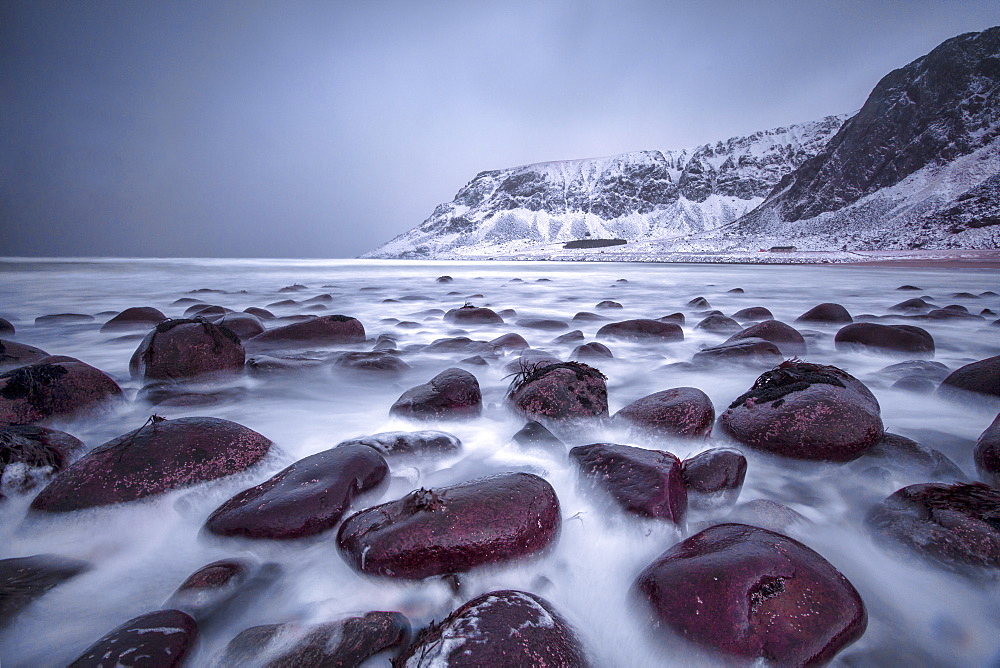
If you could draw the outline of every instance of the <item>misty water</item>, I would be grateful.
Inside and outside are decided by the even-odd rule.
[[[253,625],[288,621],[321,622],[372,610],[400,610],[417,629],[485,591],[514,588],[542,595],[574,626],[597,666],[711,665],[716,662],[677,639],[660,642],[650,638],[628,592],[638,572],[688,533],[725,516],[692,516],[686,529],[624,515],[580,486],[576,467],[564,457],[515,445],[510,439],[525,423],[503,405],[513,352],[482,365],[463,364],[469,354],[422,354],[418,345],[458,334],[482,341],[518,331],[535,347],[565,360],[580,341],[554,345],[555,332],[517,327],[518,316],[566,320],[606,299],[621,303],[613,319],[657,317],[680,311],[687,316],[682,343],[607,343],[616,357],[596,365],[607,376],[610,412],[659,390],[690,385],[709,394],[719,415],[762,371],[734,365],[699,371],[671,365],[726,338],[693,329],[704,309],[686,305],[698,295],[727,315],[747,306],[765,306],[787,324],[822,301],[842,303],[853,314],[886,314],[889,305],[924,294],[937,303],[1000,311],[1000,298],[950,299],[951,293],[1000,291],[996,270],[860,266],[791,266],[565,263],[180,260],[0,261],[0,314],[18,328],[14,340],[85,361],[111,375],[133,399],[140,388],[127,367],[141,336],[101,333],[100,326],[118,310],[151,305],[176,318],[190,305],[173,303],[186,296],[236,310],[329,293],[328,304],[270,308],[278,316],[306,313],[351,315],[362,321],[369,341],[333,350],[370,350],[379,334],[391,334],[409,371],[390,377],[340,370],[328,362],[331,350],[299,351],[323,362],[296,372],[242,375],[220,385],[215,403],[195,407],[157,406],[136,399],[102,417],[50,423],[94,447],[143,425],[153,412],[167,418],[201,415],[230,419],[259,432],[277,444],[275,454],[249,472],[129,504],[45,516],[27,510],[35,491],[0,502],[0,558],[51,553],[88,560],[94,567],[36,600],[0,633],[0,662],[5,668],[66,665],[106,632],[133,617],[159,608],[189,574],[215,560],[242,555],[281,566],[280,575],[258,600],[202,634],[192,665],[213,665],[232,636]],[[314,538],[284,542],[209,538],[200,531],[207,515],[227,499],[297,460],[359,435],[422,429],[442,429],[462,439],[461,455],[395,466],[386,489],[358,503],[351,511],[400,497],[413,489],[444,486],[504,471],[529,471],[545,477],[557,491],[564,523],[555,549],[533,560],[475,570],[463,577],[459,591],[440,579],[411,583],[361,576],[338,554],[335,529]],[[896,472],[874,477],[849,464],[791,462],[745,450],[750,463],[740,501],[767,499],[785,504],[805,517],[786,532],[820,553],[851,580],[869,608],[868,632],[834,660],[842,665],[995,665],[1000,659],[1000,596],[998,589],[883,550],[863,531],[862,520],[869,507],[900,487],[921,481]],[[878,399],[886,428],[944,452],[973,480],[972,445],[996,414],[988,408],[894,388],[880,369],[906,358],[833,348],[836,325],[807,325],[808,361],[835,365],[866,382]],[[389,416],[389,408],[403,391],[454,365],[473,372],[482,386],[485,411],[476,420],[415,422]],[[1000,330],[987,319],[918,321],[936,340],[935,360],[953,368],[1000,353]],[[608,441],[667,450],[683,459],[723,441],[640,440],[610,427],[566,437],[566,446]],[[452,309],[467,303],[518,312],[502,325],[455,328],[429,309]],[[92,322],[34,324],[39,315],[76,312],[96,316]],[[570,323],[591,342],[603,322]],[[291,294],[280,290],[295,283],[307,288]],[[896,291],[904,283],[921,287],[919,292]],[[375,657],[369,665],[388,665],[387,657]],[[204,287],[224,292],[188,294]]]

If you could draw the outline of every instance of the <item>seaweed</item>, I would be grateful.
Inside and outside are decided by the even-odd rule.
[[[514,376],[507,392],[507,398],[511,397],[527,385],[557,369],[568,369],[574,372],[579,380],[583,380],[589,377],[607,380],[606,376],[597,369],[586,364],[574,361],[553,363],[535,362],[526,362],[522,360],[520,364],[520,369],[509,377]]]
[[[13,400],[25,398],[34,408],[40,408],[45,400],[44,389],[50,386],[59,378],[68,373],[67,369],[60,364],[50,363],[24,366],[0,375],[0,379],[7,379],[6,384],[0,390],[0,394],[3,398]]]
[[[825,384],[845,388],[843,380],[849,378],[847,373],[836,367],[805,362],[793,358],[783,361],[780,365],[758,377],[751,389],[740,396],[729,405],[730,410],[742,405],[774,402],[771,406],[777,408],[784,403],[783,397],[793,392],[803,390],[815,384]]]

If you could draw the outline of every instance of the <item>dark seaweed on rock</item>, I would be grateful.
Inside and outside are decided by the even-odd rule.
[[[588,377],[601,379],[606,381],[607,377],[597,369],[586,364],[573,361],[550,364],[543,362],[529,362],[521,361],[520,370],[513,375],[513,379],[507,391],[507,398],[511,397],[524,387],[555,369],[568,369],[575,372],[578,380],[583,380]]]
[[[791,359],[784,362],[774,369],[761,375],[748,392],[744,393],[730,404],[729,409],[744,405],[751,399],[756,403],[764,403],[781,401],[783,397],[793,392],[805,389],[814,384],[827,384],[844,388],[843,380],[848,377],[846,373],[834,366],[817,364]]]
[[[66,368],[58,364],[38,364],[18,368],[0,375],[0,378],[10,379],[0,390],[0,397],[13,400],[25,398],[38,409],[45,398],[43,388],[49,386],[56,380],[67,373]]]

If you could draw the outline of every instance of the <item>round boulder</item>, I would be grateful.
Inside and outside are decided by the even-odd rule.
[[[747,469],[747,461],[745,456],[737,450],[729,448],[714,448],[702,452],[682,462],[681,473],[688,491],[688,505],[691,510],[711,511],[733,507],[738,499],[744,482]]]
[[[70,664],[70,668],[89,668],[101,666],[153,666],[170,668],[182,666],[197,640],[197,624],[193,618],[181,611],[167,609],[144,614],[125,623],[105,635]]]
[[[766,307],[749,307],[737,311],[733,314],[732,318],[740,322],[759,321],[773,319],[773,315]]]
[[[489,308],[472,306],[468,304],[460,308],[447,311],[444,316],[444,320],[450,323],[463,325],[480,324],[504,324],[503,318]]]
[[[0,425],[22,425],[31,424],[50,418],[95,412],[113,401],[123,399],[122,391],[115,381],[98,369],[73,358],[58,356],[44,357],[37,363],[17,368],[0,374]]]
[[[1000,415],[999,413],[992,423],[979,437],[974,452],[974,458],[977,471],[982,480],[996,488],[1000,488]]]
[[[853,319],[845,307],[836,303],[822,303],[810,309],[797,318],[794,322],[827,323],[852,323]]]
[[[590,342],[576,347],[572,352],[570,356],[573,360],[603,360],[612,359],[614,356],[611,350],[603,344],[598,342]]]
[[[199,318],[167,320],[159,324],[147,334],[134,353],[128,365],[133,378],[148,380],[173,380],[214,373],[233,373],[241,371],[245,362],[245,351],[237,335],[228,329]]]
[[[12,341],[0,340],[0,371],[4,371],[36,363],[51,355],[42,349]]]
[[[517,412],[528,418],[542,421],[598,417],[608,417],[606,378],[600,371],[580,362],[560,362],[558,363],[526,366],[517,374],[507,393],[507,402]]]
[[[238,336],[241,341],[244,341],[259,335],[266,330],[259,317],[250,313],[242,312],[244,313],[229,313],[214,322],[218,325],[227,328]]]
[[[0,479],[3,483],[0,493],[1,500],[5,491],[26,492],[35,487],[39,480],[59,472],[86,449],[83,443],[69,434],[64,432],[31,425],[0,427]]]
[[[4,626],[29,604],[63,582],[91,568],[90,563],[83,561],[51,554],[41,554],[30,556],[4,559],[0,560],[0,629]]]
[[[725,342],[719,345],[703,349],[694,354],[692,358],[692,363],[702,366],[711,366],[722,363],[729,363],[758,368],[775,366],[783,361],[784,357],[777,345],[772,342],[757,338],[745,338]]]
[[[151,328],[168,318],[158,309],[151,307],[132,307],[126,309],[109,320],[101,328],[101,332],[117,331],[140,328]]]
[[[443,371],[426,383],[406,390],[390,408],[390,414],[413,419],[459,419],[479,416],[482,410],[482,395],[478,381],[474,375],[467,371],[457,368],[450,368]]]
[[[981,398],[994,401],[1000,397],[1000,355],[968,364],[955,370],[942,381],[938,391],[942,395],[949,396],[968,397],[970,393],[981,396]]]
[[[614,415],[614,419],[628,424],[637,430],[652,435],[667,437],[704,438],[710,434],[715,418],[714,407],[709,397],[699,389],[691,387],[682,387],[665,390],[643,397],[622,408]]]
[[[748,339],[761,339],[774,343],[783,355],[788,356],[804,355],[806,351],[806,343],[801,334],[794,328],[780,321],[770,319],[753,325],[730,337],[726,342],[727,343]]]
[[[716,334],[730,335],[738,333],[743,329],[737,321],[723,315],[714,314],[706,317],[696,325],[694,329]]]
[[[867,322],[848,324],[836,333],[834,340],[836,349],[841,350],[859,348],[876,350],[883,353],[895,353],[921,357],[933,357],[935,349],[933,337],[924,329],[909,325],[887,325]]]
[[[655,341],[666,342],[681,341],[684,337],[682,328],[678,324],[671,322],[662,322],[650,319],[635,319],[606,324],[597,331],[597,338],[606,338],[630,341]]]
[[[304,320],[266,331],[248,340],[248,344],[256,350],[269,348],[298,347],[305,345],[327,346],[341,344],[363,343],[366,337],[364,326],[356,318],[344,315],[310,316]]]
[[[14,325],[4,318],[0,318],[0,335],[11,335],[11,336],[15,334],[15,329]]]
[[[168,599],[162,607],[181,610],[200,622],[210,617],[234,597],[248,580],[255,565],[251,562],[239,559],[224,559],[206,565],[189,576]]]

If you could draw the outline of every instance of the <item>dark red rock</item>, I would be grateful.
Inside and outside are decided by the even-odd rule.
[[[877,466],[908,478],[912,478],[912,482],[966,482],[967,478],[960,468],[946,456],[937,450],[900,435],[887,432],[853,464],[858,468]]]
[[[346,440],[338,444],[338,448],[348,445],[363,445],[374,449],[385,458],[430,458],[447,456],[459,453],[462,448],[462,443],[456,436],[442,431],[425,430],[409,432],[397,431],[380,433]]]
[[[711,308],[708,300],[703,297],[699,296],[692,299],[686,305],[693,308],[700,308],[704,309]]]
[[[922,298],[912,298],[889,307],[888,310],[891,312],[897,312],[906,314],[917,313],[922,313],[931,310],[934,306]]]
[[[759,321],[773,319],[773,315],[766,307],[749,307],[740,310],[733,314],[732,318],[740,322],[755,321]]]
[[[727,522],[746,524],[781,533],[788,531],[794,527],[812,524],[809,520],[801,514],[784,504],[767,499],[755,499],[751,501],[737,504],[726,518]]]
[[[1000,415],[999,413],[992,423],[979,437],[974,452],[974,459],[977,471],[980,479],[996,488],[1000,488]]]
[[[506,473],[435,490],[419,489],[398,500],[367,509],[353,515],[344,521],[338,533],[337,542],[342,554],[351,566],[364,573],[406,579],[420,579],[432,576],[464,572],[481,565],[500,563],[535,555],[552,546],[558,537],[561,521],[558,498],[550,484],[538,476],[527,473]]]
[[[653,626],[667,628],[702,647],[735,657],[742,663],[763,662],[775,665],[821,665],[830,661],[843,648],[860,638],[868,625],[865,605],[853,585],[819,554],[796,540],[765,529],[741,524],[719,524],[690,537],[665,552],[640,574],[633,588],[649,606]]]
[[[133,377],[145,381],[190,378],[206,374],[236,373],[242,370],[245,362],[245,351],[238,337],[231,331],[202,319],[189,320],[181,319],[164,321],[147,334],[134,353],[128,366]]]
[[[976,395],[983,399],[995,401],[1000,395],[1000,356],[996,356],[968,364],[955,370],[942,381],[938,391],[941,395],[959,398],[965,398]]]
[[[574,668],[585,668],[588,664],[585,652],[573,629],[548,601],[534,594],[512,590],[492,591],[469,601],[450,614],[445,620],[426,629],[400,657],[396,665],[416,668],[447,665],[451,668],[479,668],[485,666],[524,666]]]
[[[355,318],[343,315],[328,315],[330,316],[310,317],[305,320],[269,330],[250,339],[247,343],[255,349],[289,347],[308,345],[326,346],[340,344],[361,343],[365,341],[365,330],[362,324]]]
[[[675,323],[667,323],[649,319],[635,319],[606,324],[597,331],[597,338],[604,338],[619,339],[631,341],[653,341],[670,342],[683,340],[684,336],[681,327]]]
[[[454,281],[453,277],[446,275],[444,275],[437,278],[435,282],[442,283],[450,283]]]
[[[800,333],[792,327],[780,321],[769,319],[753,325],[730,337],[725,343],[748,339],[761,339],[774,343],[784,356],[796,356],[806,354],[806,342]]]
[[[149,329],[168,318],[158,309],[151,307],[133,307],[126,309],[109,320],[101,328],[101,332],[116,331],[139,328]]]
[[[300,304],[294,300],[290,299],[285,299],[270,303],[265,306],[268,308],[274,308],[281,307],[283,308],[299,306]]]
[[[60,584],[89,569],[91,565],[85,561],[49,554],[30,556],[0,560],[0,628],[4,627],[26,606]]]
[[[196,621],[185,613],[178,610],[158,610],[135,618],[110,631],[70,664],[69,668],[109,668],[113,666],[141,666],[169,668],[182,666],[193,648],[198,635]]]
[[[662,391],[641,398],[620,409],[614,416],[614,420],[624,422],[645,433],[652,435],[667,437],[704,438],[710,434],[715,418],[714,407],[709,397],[699,389],[690,387],[681,387]]]
[[[578,362],[560,362],[525,367],[515,378],[507,394],[507,402],[517,412],[528,418],[544,421],[608,416],[606,377],[598,370]]]
[[[684,325],[685,321],[685,317],[683,313],[677,312],[658,318],[657,321],[663,322],[674,323],[680,325]]]
[[[924,360],[909,360],[886,366],[878,371],[876,375],[895,381],[905,378],[919,377],[937,383],[944,379],[950,373],[950,369],[945,365],[939,362]]]
[[[835,367],[796,361],[788,361],[759,377],[749,391],[736,399],[721,416],[719,421],[723,431],[737,441],[755,449],[796,459],[846,461],[857,458],[880,439],[883,433],[879,404],[868,388],[854,377]]]
[[[122,392],[117,383],[101,371],[76,359],[62,356],[44,357],[37,363],[17,368],[0,374],[0,425],[23,425],[36,423],[49,418],[94,413],[123,398]]]
[[[488,342],[490,347],[496,351],[512,351],[530,348],[530,344],[519,334],[511,332],[496,338]]]
[[[241,472],[261,460],[269,451],[272,443],[260,434],[234,422],[211,417],[191,417],[168,420],[153,417],[146,425],[95,448],[63,471],[45,487],[32,503],[32,509],[54,512],[62,512],[126,502],[164,493],[175,489]]]
[[[503,318],[489,308],[477,307],[470,305],[466,305],[460,308],[447,311],[444,315],[444,320],[451,323],[464,325],[471,324],[504,324]]]
[[[571,359],[583,361],[586,360],[601,360],[612,359],[614,356],[611,350],[603,344],[598,342],[591,342],[589,343],[580,345],[575,348],[570,355]]]
[[[738,322],[731,318],[721,315],[709,315],[695,325],[695,329],[709,332],[719,334],[731,335],[740,332],[743,328]]]
[[[467,371],[456,368],[450,368],[441,372],[427,383],[411,388],[403,393],[390,409],[390,414],[415,419],[459,419],[479,416],[482,410],[482,395],[477,378]]]
[[[36,317],[35,322],[36,325],[55,324],[77,324],[91,322],[96,319],[92,316],[87,314],[69,313],[63,313],[59,314],[53,314]]]
[[[9,321],[3,318],[0,318],[0,335],[15,335],[15,328],[13,324]]]
[[[733,288],[727,291],[729,293],[741,294],[745,293],[745,290],[741,288],[737,287],[738,288]]]
[[[581,330],[573,330],[565,334],[558,336],[551,343],[561,345],[584,340],[584,335]]]
[[[262,483],[241,492],[218,507],[206,520],[205,529],[217,535],[272,539],[291,539],[311,536],[333,528],[358,496],[379,486],[388,477],[389,469],[383,457],[373,448],[356,444],[336,447],[307,457],[293,464]]]
[[[691,362],[700,366],[711,366],[722,363],[733,363],[757,368],[770,367],[779,364],[784,360],[784,356],[776,345],[772,342],[756,338],[747,338],[734,341],[728,341],[722,344],[703,349],[694,354]]]
[[[0,371],[6,371],[12,369],[37,363],[50,355],[42,349],[11,341],[0,340]]]
[[[537,421],[531,420],[526,423],[522,428],[512,436],[512,440],[523,447],[534,447],[552,452],[565,453],[565,447],[562,441],[555,436],[545,427]]]
[[[680,460],[669,452],[608,443],[598,443],[572,448],[569,453],[570,458],[576,460],[584,477],[610,495],[612,499],[627,512],[646,517],[668,520],[679,526],[683,526],[687,510],[687,491],[682,477]]]
[[[485,353],[493,350],[488,342],[474,340],[467,337],[462,336],[441,339],[437,339],[423,348],[422,352],[431,354],[452,353]]]
[[[238,336],[241,341],[244,341],[254,337],[264,332],[265,328],[260,319],[255,315],[248,313],[230,313],[215,321],[215,324],[227,328]]]
[[[896,288],[896,290],[909,291],[921,291],[922,288],[915,286],[906,284],[908,285],[903,285]]]
[[[794,322],[844,323],[852,323],[853,319],[845,307],[836,303],[822,303],[810,309],[797,318]]]
[[[329,303],[335,300],[332,295],[328,293],[324,293],[302,301],[303,304],[318,304]]]
[[[914,356],[933,356],[935,349],[933,337],[924,329],[909,325],[887,325],[865,322],[846,325],[835,334],[835,346],[837,350],[860,348],[869,348],[885,353],[899,353]]]
[[[367,372],[374,372],[382,374],[399,374],[411,369],[409,365],[392,352],[376,351],[369,352],[350,352],[341,354],[335,359],[334,366],[338,368]]]
[[[201,317],[207,319],[216,319],[234,311],[218,305],[212,305],[196,304],[185,310],[184,315],[187,318]]]
[[[244,309],[244,313],[252,315],[262,320],[271,320],[275,319],[275,315],[269,311],[265,309],[256,307],[249,307]]]
[[[1000,491],[979,483],[957,484],[928,483],[907,486],[897,491],[871,510],[864,521],[867,529],[890,545],[902,547],[950,571],[971,575],[984,575],[995,577],[1000,566]]]
[[[569,325],[565,321],[553,319],[539,318],[530,318],[522,317],[516,321],[517,326],[548,331],[556,331],[568,329]]]
[[[589,322],[606,321],[610,318],[589,312],[578,312],[571,320],[575,322]]]
[[[5,491],[27,492],[34,488],[40,478],[50,476],[60,471],[85,450],[85,445],[80,441],[68,433],[36,426],[23,425],[0,427],[0,477],[3,481],[3,487],[0,491],[1,500]],[[22,465],[28,469],[19,476],[5,469],[14,465]]]
[[[605,300],[596,304],[596,308],[607,309],[622,309],[623,305],[615,301],[609,300]]]
[[[730,448],[714,448],[702,452],[682,462],[681,473],[688,491],[688,505],[691,510],[710,511],[731,507],[736,503],[743,485],[747,469],[747,461],[744,455],[738,451]]]
[[[237,559],[223,559],[206,565],[188,577],[168,599],[164,604],[164,608],[181,610],[200,622],[210,617],[232,599],[248,580],[255,565],[245,560]]]
[[[361,665],[366,659],[378,653],[402,645],[410,634],[410,625],[405,616],[398,612],[368,612],[363,617],[352,617],[334,622],[303,626],[295,623],[261,625],[244,630],[229,642],[219,666],[257,666],[264,668],[352,667]]]

